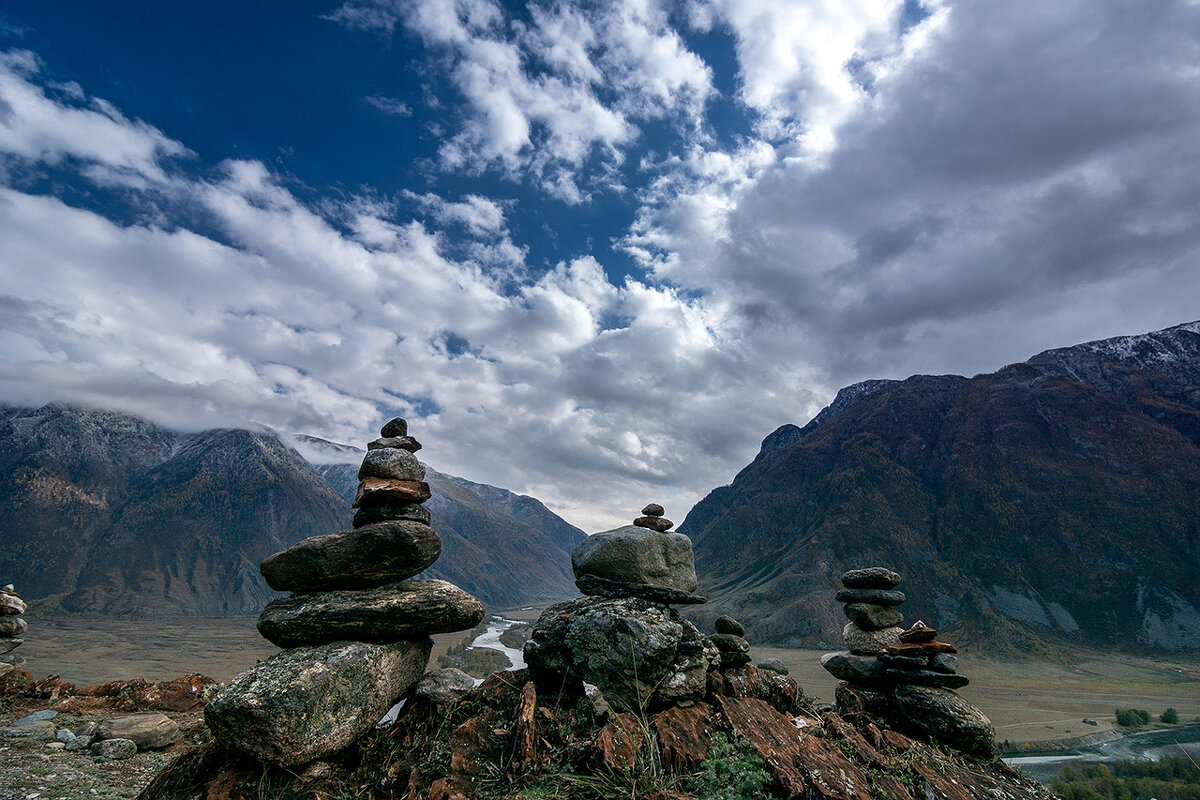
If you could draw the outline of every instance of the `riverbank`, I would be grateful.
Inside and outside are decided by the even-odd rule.
[[[1089,763],[1110,763],[1122,761],[1143,760],[1157,761],[1166,756],[1184,756],[1191,759],[1200,758],[1200,724],[1190,724],[1129,733],[1114,731],[1103,741],[1079,745],[1068,750],[1059,749],[1054,742],[1055,748],[1044,752],[1004,757],[1006,763],[1039,780],[1050,782],[1066,765]]]

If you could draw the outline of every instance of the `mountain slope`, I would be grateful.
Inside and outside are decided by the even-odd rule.
[[[680,530],[693,537],[703,587],[718,604],[751,622],[751,635],[764,640],[834,644],[843,619],[832,597],[841,570],[871,563],[885,563],[905,574],[906,614],[993,648],[1029,651],[1046,639],[1082,640],[1108,646],[1150,645],[1170,649],[1200,646],[1200,438],[1200,326],[1191,323],[1161,332],[1051,351],[994,373],[973,377],[919,375],[904,381],[874,381],[850,387],[803,429],[787,425],[768,436],[758,457],[727,486],[715,490],[691,511]]]

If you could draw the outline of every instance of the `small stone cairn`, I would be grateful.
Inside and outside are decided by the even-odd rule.
[[[958,661],[955,646],[936,640],[937,631],[920,620],[906,630],[900,627],[904,619],[897,607],[905,601],[905,595],[896,589],[902,576],[881,566],[847,571],[842,577],[843,588],[835,595],[850,621],[843,629],[843,639],[849,651],[826,654],[821,661],[823,668],[844,682],[837,686],[836,709],[845,716],[863,711],[881,716],[918,735],[924,735],[950,747],[978,755],[990,755],[994,749],[994,731],[987,717],[952,690],[968,685],[968,678],[957,674]]]
[[[706,598],[694,594],[697,584],[691,540],[682,534],[669,532],[674,523],[664,517],[663,506],[651,503],[631,525],[591,535],[571,553],[576,584],[585,597],[554,605],[541,615],[524,650],[525,661],[536,674],[573,677],[597,688],[617,709],[633,711],[671,704],[687,705],[705,697],[709,672],[717,669],[723,658],[714,643],[678,614],[676,605],[705,603]]]
[[[258,621],[259,632],[272,643],[287,649],[233,679],[205,708],[205,720],[217,740],[262,761],[286,766],[307,763],[345,748],[371,729],[392,706],[415,686],[425,672],[432,644],[429,634],[468,630],[482,621],[483,607],[476,598],[444,580],[405,580],[432,565],[441,553],[441,542],[422,503],[431,497],[423,466],[414,455],[422,446],[408,434],[406,421],[397,417],[382,427],[381,438],[371,442],[361,467],[352,530],[308,538],[266,559],[259,568],[272,590],[294,592],[267,604]]]
[[[0,588],[0,678],[25,664],[24,658],[12,652],[25,642],[20,636],[27,630],[27,622],[19,616],[28,608],[11,583]]]

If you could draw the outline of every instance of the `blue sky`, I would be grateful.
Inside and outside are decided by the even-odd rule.
[[[173,426],[254,425],[360,443],[389,415],[407,414],[433,467],[534,495],[586,529],[618,523],[655,499],[678,521],[707,490],[729,481],[776,425],[809,420],[843,385],[869,378],[989,371],[1047,348],[1200,318],[1200,6],[1193,2],[1032,2],[715,0],[503,3],[486,0],[127,4],[15,0],[0,9],[0,401],[27,404],[64,400],[132,411]]]

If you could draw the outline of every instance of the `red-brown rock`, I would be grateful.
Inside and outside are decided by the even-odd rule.
[[[385,503],[423,503],[432,496],[428,483],[423,481],[409,481],[375,477],[361,478],[352,507],[357,508],[366,505],[377,505]]]
[[[762,700],[755,698],[734,698],[718,697],[716,702],[731,730],[737,735],[748,741],[763,760],[766,768],[774,780],[777,793],[788,800],[798,800],[805,797],[807,783],[799,765],[801,753],[800,746],[801,735],[791,718],[779,712]]]
[[[899,638],[902,643],[920,643],[933,641],[939,631],[924,624],[923,621],[918,620],[914,625],[900,634]]]
[[[897,645],[890,645],[886,647],[887,652],[893,655],[913,657],[926,656],[942,653],[958,653],[957,649],[953,645],[937,641],[905,643]]]
[[[711,707],[706,703],[699,703],[688,708],[671,707],[652,716],[651,724],[656,734],[663,761],[682,769],[693,769],[705,760],[711,747],[714,730]]]
[[[601,729],[594,743],[594,747],[600,764],[615,770],[623,770],[632,767],[635,763],[644,735],[639,723],[633,715],[628,713],[617,713],[612,720]]]
[[[754,697],[764,701],[780,712],[786,714],[790,713],[795,703],[799,686],[794,679],[747,664],[724,672],[724,695],[735,698]]]
[[[514,750],[513,759],[510,765],[510,771],[533,768],[538,762],[538,737],[535,713],[537,706],[537,694],[535,684],[529,680],[523,687],[521,699],[517,707],[514,724]]]
[[[802,766],[814,795],[835,800],[872,800],[869,783],[865,774],[842,754],[836,745],[813,736],[804,736],[800,741],[798,763]]]

